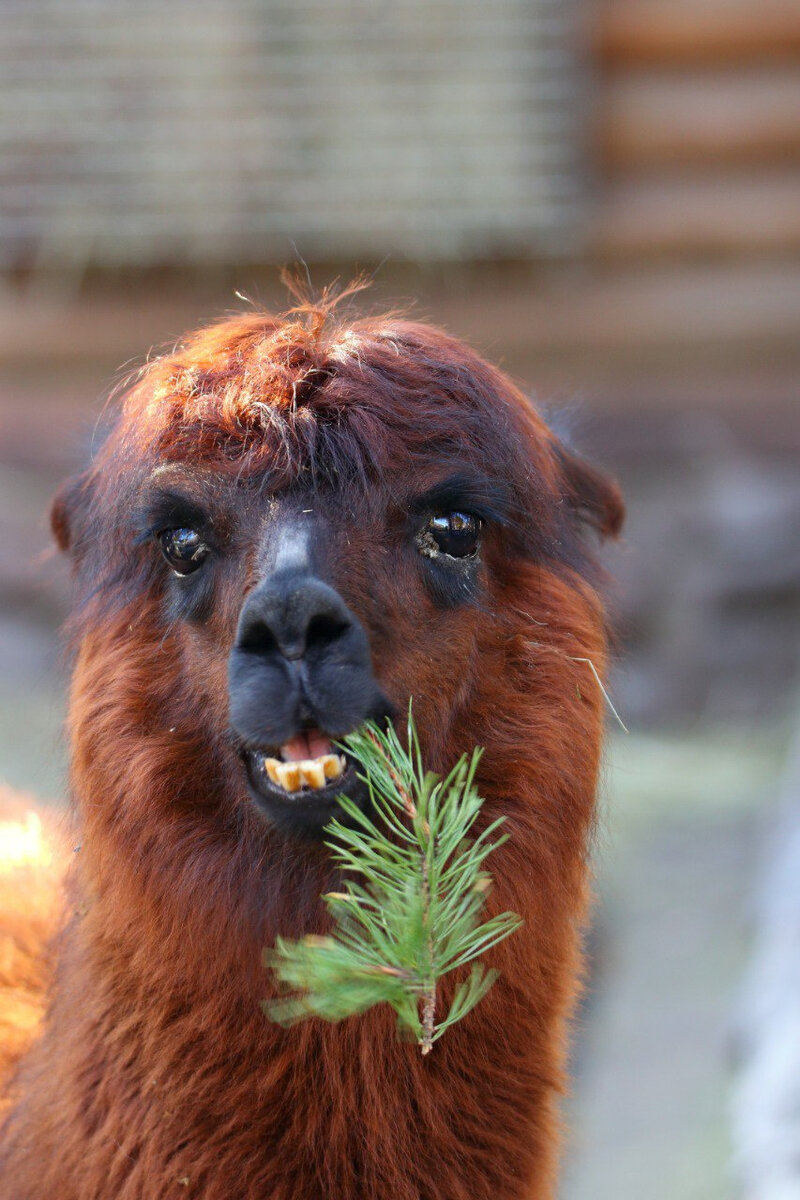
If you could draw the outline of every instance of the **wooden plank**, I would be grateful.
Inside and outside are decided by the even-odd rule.
[[[755,252],[800,252],[800,169],[767,172],[718,172],[691,177],[679,174],[621,180],[608,188],[592,226],[590,241],[593,250],[600,255],[693,254]]]
[[[672,62],[739,62],[760,59],[800,59],[800,5],[794,0],[692,0],[602,0],[593,23],[593,41],[597,55],[608,64],[636,65]]]
[[[778,66],[766,71],[762,68],[716,72],[649,72],[641,70],[622,73],[609,80],[604,90],[597,136],[600,155],[607,166],[624,169],[681,164],[749,164],[790,159],[800,162],[800,67]]]

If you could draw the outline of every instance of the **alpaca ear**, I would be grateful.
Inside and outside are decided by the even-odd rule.
[[[556,456],[559,464],[564,498],[582,522],[604,537],[618,537],[624,523],[625,507],[620,488],[614,480],[560,443],[556,443]]]
[[[58,489],[51,504],[50,515],[51,529],[58,548],[63,552],[71,552],[79,534],[80,519],[85,513],[88,506],[90,487],[89,471],[85,471],[67,479]]]

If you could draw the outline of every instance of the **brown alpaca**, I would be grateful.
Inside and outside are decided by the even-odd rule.
[[[76,839],[69,908],[41,1035],[10,1081],[10,1111],[0,1133],[1,1200],[154,1200],[183,1194],[208,1200],[536,1200],[553,1195],[566,1020],[576,993],[590,831],[603,725],[603,699],[588,662],[604,670],[607,639],[586,532],[617,533],[623,512],[616,488],[562,447],[511,382],[459,342],[434,329],[391,317],[349,320],[321,305],[301,306],[284,317],[240,316],[203,330],[147,366],[124,398],[104,446],[89,469],[63,488],[52,510],[56,539],[73,557],[76,596],[71,626],[75,655],[69,722]],[[525,926],[489,956],[502,975],[484,1002],[424,1057],[396,1038],[392,1014],[379,1008],[334,1026],[314,1019],[287,1030],[267,1022],[260,1006],[270,988],[261,953],[280,934],[295,936],[325,927],[320,894],[332,885],[329,856],[318,836],[342,786],[363,802],[351,764],[341,782],[287,795],[260,768],[266,753],[314,757],[363,719],[404,713],[411,695],[428,765],[440,771],[477,743],[485,747],[479,778],[487,821],[502,813],[511,839],[492,856],[489,909],[521,912]]]

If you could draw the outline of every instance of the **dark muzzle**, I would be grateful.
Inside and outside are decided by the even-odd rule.
[[[295,827],[320,828],[335,812],[337,795],[344,791],[355,800],[363,799],[353,766],[343,758],[334,762],[332,740],[347,734],[368,719],[383,719],[390,708],[373,675],[368,641],[364,628],[332,587],[308,572],[276,572],[250,594],[242,609],[229,665],[230,723],[245,758],[253,798],[272,818]]]

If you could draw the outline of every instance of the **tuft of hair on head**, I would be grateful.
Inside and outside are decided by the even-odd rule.
[[[285,319],[294,318],[304,322],[311,341],[315,344],[321,340],[332,317],[351,299],[371,286],[372,280],[366,273],[359,274],[346,286],[337,278],[318,291],[313,286],[306,266],[304,274],[299,267],[283,267],[280,271],[281,281],[295,302],[283,315]]]

